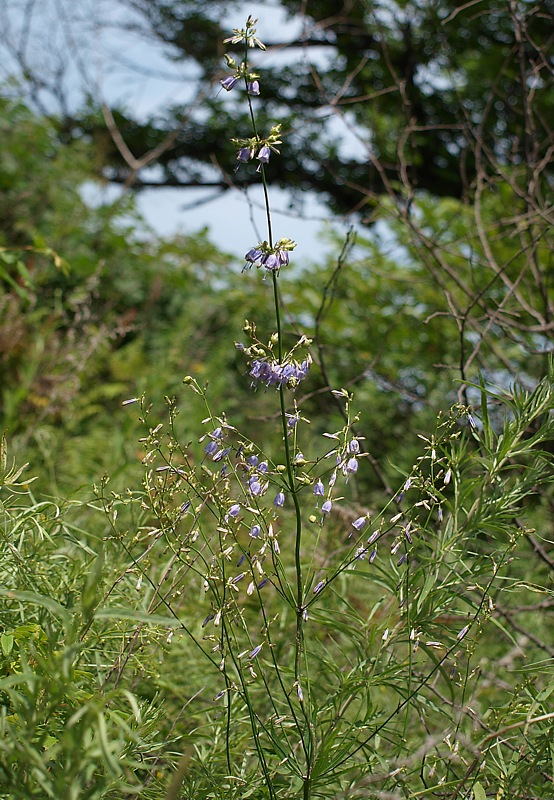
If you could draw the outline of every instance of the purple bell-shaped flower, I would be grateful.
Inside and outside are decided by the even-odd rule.
[[[271,150],[267,145],[263,145],[258,152],[257,159],[260,163],[256,171],[260,171],[263,164],[267,164],[269,160],[271,154]]]
[[[223,88],[227,91],[231,91],[235,86],[238,83],[239,79],[237,76],[228,76],[220,81]]]

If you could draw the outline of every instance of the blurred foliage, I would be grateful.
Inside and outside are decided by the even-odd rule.
[[[272,321],[259,311],[267,305],[272,288],[213,247],[205,232],[160,241],[138,216],[131,195],[103,196],[94,181],[95,145],[83,141],[60,144],[55,121],[39,118],[21,106],[5,102],[1,106],[4,134],[0,173],[3,188],[0,236],[3,292],[0,302],[1,423],[21,446],[39,451],[46,467],[44,479],[74,487],[77,474],[86,486],[109,468],[113,478],[137,459],[136,428],[120,403],[145,391],[154,398],[179,393],[182,377],[189,372],[209,384],[214,411],[227,414],[234,425],[257,425],[267,447],[278,445],[270,420],[275,408],[271,394],[258,389],[253,412],[245,362],[234,349],[245,318],[257,320],[260,337],[271,335]],[[445,402],[456,402],[463,364],[478,341],[479,349],[465,377],[475,381],[480,370],[492,385],[509,386],[516,376],[530,387],[543,374],[546,340],[532,328],[533,319],[496,278],[492,283],[471,207],[452,199],[436,200],[429,196],[418,199],[418,230],[426,232],[442,258],[440,276],[430,267],[425,242],[391,212],[368,236],[349,239],[341,258],[330,256],[327,263],[292,265],[280,278],[286,309],[286,334],[291,343],[298,330],[315,337],[316,366],[299,394],[307,416],[314,419],[314,434],[333,428],[339,412],[327,387],[337,385],[355,386],[363,413],[359,430],[384,474],[365,469],[362,486],[378,494],[398,472],[409,470],[417,441],[413,431],[427,431]],[[513,281],[519,280],[530,307],[540,309],[545,288],[535,283],[535,272],[518,280],[528,254],[507,223],[504,238],[496,234],[505,206],[515,210],[519,201],[506,186],[486,198],[482,219],[499,265]],[[546,265],[550,259],[547,222],[533,220],[538,245],[533,255]],[[179,421],[185,438],[197,436],[200,418],[187,411]],[[344,243],[330,240],[330,249],[339,250]],[[472,300],[482,292],[486,305]]]
[[[94,203],[85,200],[94,191],[94,148],[83,142],[63,145],[57,140],[54,122],[38,118],[21,106],[3,102],[1,108],[4,145],[0,159],[0,180],[3,189],[0,234],[0,278],[3,290],[0,302],[0,373],[2,426],[23,443],[33,441],[57,475],[60,469],[73,484],[76,473],[88,482],[109,465],[131,457],[134,447],[120,402],[150,386],[159,388],[160,394],[176,392],[185,371],[208,371],[218,397],[228,396],[227,367],[234,358],[233,348],[221,345],[240,325],[244,295],[234,284],[229,272],[229,258],[216,251],[204,232],[167,241],[158,240],[138,216],[129,195]]]

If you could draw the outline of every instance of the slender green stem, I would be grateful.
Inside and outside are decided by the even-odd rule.
[[[264,165],[261,163],[260,168],[264,198],[264,205],[266,213],[266,218],[268,233],[268,243],[270,247],[273,247],[273,238],[271,216],[270,208],[269,193]],[[247,92],[247,97],[250,116],[254,134],[259,141],[259,137],[251,97]],[[247,88],[247,82],[245,78],[245,84]]]
[[[292,457],[288,435],[288,430],[285,405],[284,388],[281,386],[279,391],[286,465],[288,484],[295,508],[296,524],[295,551],[296,595],[296,613],[297,617],[296,634],[295,678],[298,682],[300,675],[300,662],[302,650],[303,598],[303,589],[301,555],[302,521],[300,507],[292,464]],[[282,331],[279,296],[276,273],[272,272],[278,343],[278,356],[281,363],[283,358]]]
[[[248,684],[245,680],[241,667],[235,655],[235,646],[227,626],[224,622],[225,626],[225,636],[227,640],[228,651],[235,668],[242,689],[242,693],[250,720],[250,725],[254,739],[254,743],[266,784],[271,800],[277,800],[277,798],[266,759],[262,744],[260,741],[260,734],[258,726],[258,718],[254,710],[254,706],[249,694]]]
[[[284,393],[284,389],[281,385],[279,392],[280,396],[280,406],[288,484],[295,508],[296,526],[295,556],[297,616],[295,668],[295,680],[299,679],[302,644],[302,636],[303,608],[302,603],[303,597],[301,555],[302,522],[300,508],[296,490],[288,433]],[[280,303],[276,271],[272,273],[278,345],[278,354],[279,364],[283,359],[283,348]],[[269,193],[264,166],[261,164],[261,173],[268,234],[268,246],[273,247],[273,237],[270,206]],[[251,99],[247,93],[249,111],[254,134],[258,138],[256,121]],[[245,62],[248,56],[245,52]]]
[[[282,426],[287,480],[286,483],[294,504],[296,522],[295,545],[296,606],[295,662],[294,667],[295,681],[299,686],[301,671],[301,659],[303,651],[303,616],[304,612],[303,595],[303,584],[301,554],[302,532],[302,519],[295,476],[293,468],[293,456],[289,440],[285,401],[285,389],[281,385],[279,390],[281,422]],[[278,355],[279,363],[283,362],[283,338],[280,300],[277,279],[277,273],[273,270],[272,275],[278,347]],[[303,800],[308,800],[311,796],[311,765],[313,758],[312,730],[308,720],[307,726],[309,742],[308,749],[302,735],[303,744],[306,754],[306,773],[304,777],[303,794]],[[261,174],[268,236],[267,240],[269,247],[273,247],[273,236],[269,194],[264,164],[260,164],[260,170]],[[249,111],[254,135],[259,139],[254,111],[250,97],[247,93]],[[247,59],[247,49],[246,47],[245,62]]]
[[[295,479],[292,463],[292,457],[289,439],[285,403],[284,389],[281,385],[279,392],[281,416],[288,486],[292,497],[295,510],[296,524],[295,547],[296,604],[295,662],[294,667],[295,681],[299,686],[301,671],[300,667],[303,650],[303,630],[304,616],[302,566],[301,558],[302,520]],[[311,793],[311,766],[314,754],[312,731],[310,722],[307,718],[308,747],[306,751],[310,754],[307,758],[306,767],[307,773],[304,777],[303,792],[303,800],[309,800]],[[278,357],[281,364],[283,356],[282,333],[279,296],[276,272],[272,273],[278,342]],[[302,736],[304,749],[306,749],[306,744]]]
[[[262,164],[261,175],[262,173],[262,183],[264,195],[264,204],[266,212],[266,218],[268,230],[268,243],[270,247],[273,247],[273,238],[271,216],[270,209],[268,188],[265,173],[265,169]],[[274,281],[274,285],[276,288],[276,275],[274,271],[273,275]],[[281,349],[281,340],[279,337],[279,345]],[[278,300],[276,300],[276,308],[278,308]]]

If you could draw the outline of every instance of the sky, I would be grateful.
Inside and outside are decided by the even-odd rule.
[[[0,12],[6,23],[0,38],[0,68],[6,78],[27,62],[39,75],[60,71],[65,104],[78,106],[83,96],[83,87],[99,102],[130,108],[135,116],[144,118],[170,104],[190,102],[195,84],[190,68],[171,58],[171,52],[159,46],[141,30],[141,20],[116,0],[0,0]],[[260,239],[264,238],[264,211],[260,189],[254,186],[247,193],[230,190],[212,200],[213,189],[155,189],[143,191],[138,195],[138,205],[148,224],[159,234],[191,233],[208,226],[213,241],[222,249],[240,257]],[[319,260],[329,248],[327,232],[334,229],[343,237],[350,223],[337,221],[315,194],[306,193],[299,208],[284,190],[270,189],[275,238],[288,237],[298,242],[295,258]],[[300,19],[287,20],[281,9],[266,3],[260,11],[259,38],[275,38],[277,30],[284,41],[301,33]],[[252,8],[246,3],[229,14],[229,28],[242,27]],[[102,192],[97,189],[85,195],[93,202],[110,202],[118,188],[108,187]],[[58,100],[39,89],[36,98],[48,108]],[[286,58],[286,54],[260,53],[262,69],[264,59]]]

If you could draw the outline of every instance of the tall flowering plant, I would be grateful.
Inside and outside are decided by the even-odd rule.
[[[468,551],[467,546],[479,530],[499,531],[509,509],[516,509],[525,491],[513,482],[513,462],[482,449],[481,461],[468,460],[468,440],[483,449],[490,425],[486,414],[478,421],[459,405],[440,421],[435,435],[423,439],[422,454],[378,510],[358,506],[346,499],[366,455],[348,390],[331,390],[344,409],[344,426],[326,434],[318,455],[310,457],[299,388],[314,367],[310,338],[302,333],[288,350],[285,345],[279,282],[296,244],[290,239],[274,237],[268,183],[269,166],[283,144],[278,124],[266,132],[258,129],[255,101],[263,92],[263,82],[250,66],[250,49],[264,47],[256,35],[256,20],[251,18],[225,42],[243,48],[242,61],[226,55],[229,74],[220,81],[224,91],[243,91],[251,123],[251,135],[233,140],[237,149],[236,168],[251,169],[261,177],[268,236],[247,249],[243,273],[254,267],[272,287],[274,329],[267,339],[259,336],[255,321],[246,320],[237,348],[244,360],[244,378],[254,393],[267,392],[274,396],[282,446],[278,455],[267,455],[254,438],[235,428],[225,415],[213,412],[206,389],[191,375],[184,382],[206,408],[200,442],[183,445],[175,433],[176,402],[168,399],[169,428],[156,423],[144,438],[146,473],[141,503],[154,522],[143,526],[127,548],[138,577],[136,588],[149,587],[145,611],[169,628],[168,643],[177,630],[190,645],[189,655],[212,669],[213,695],[202,700],[209,705],[209,745],[203,748],[187,747],[170,783],[166,798],[178,798],[183,781],[204,797],[338,797],[366,791],[372,782],[389,798],[417,774],[426,786],[461,779],[456,761],[463,725],[437,738],[437,697],[448,696],[452,710],[465,702],[475,640],[493,611],[491,593],[522,532],[513,531],[490,547],[486,541]],[[520,396],[522,427],[543,413],[551,399],[544,385],[529,402]],[[484,476],[495,469],[488,502],[471,502],[477,479],[467,475],[479,464]],[[200,610],[193,620],[183,606],[191,597]],[[503,449],[518,441],[515,427],[504,436]],[[143,420],[148,426],[151,411],[142,400]],[[406,751],[408,731],[416,751]],[[531,471],[522,481],[537,481]]]

